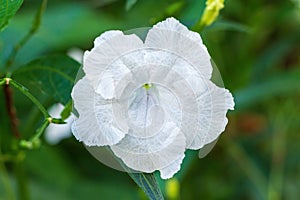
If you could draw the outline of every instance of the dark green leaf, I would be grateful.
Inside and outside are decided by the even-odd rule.
[[[57,101],[65,105],[69,102],[71,98],[70,95],[74,82],[77,72],[80,66],[80,64],[67,56],[63,55],[51,55],[53,56],[43,57],[33,61],[21,67],[13,73],[13,76],[16,80],[21,79],[25,83],[26,83],[28,88],[37,87],[41,91],[52,97]]]
[[[2,31],[7,25],[10,19],[11,18],[13,17],[22,4],[23,2],[23,0],[0,0],[0,31]]]

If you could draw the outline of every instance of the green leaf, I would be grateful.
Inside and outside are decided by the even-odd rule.
[[[136,5],[137,0],[127,0],[126,3],[126,9],[127,11],[131,9],[134,5],[135,3]]]
[[[10,19],[11,18],[13,17],[22,4],[23,2],[23,0],[0,0],[0,31],[2,31],[7,25]]]
[[[42,57],[31,62],[21,67],[13,73],[13,77],[18,81],[20,78],[20,82],[26,84],[27,87],[31,89],[34,87],[50,96],[55,100],[65,105],[71,100],[71,92],[77,72],[80,66],[80,64],[69,57],[64,55],[51,55],[53,56]]]

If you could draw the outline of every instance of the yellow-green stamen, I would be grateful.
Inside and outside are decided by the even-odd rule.
[[[147,90],[149,90],[153,85],[151,83],[147,83],[142,86]]]

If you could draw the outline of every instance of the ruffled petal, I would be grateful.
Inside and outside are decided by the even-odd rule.
[[[164,21],[157,24],[151,29],[150,29],[148,33],[144,44],[148,47],[162,49],[173,52],[175,54],[182,57],[190,63],[201,75],[207,79],[211,79],[212,69],[210,60],[210,56],[205,46],[202,42],[201,38],[199,34],[188,30],[187,28],[174,18],[169,18]]]
[[[199,130],[193,140],[193,142],[186,148],[193,149],[197,149],[201,148],[205,145],[217,139],[220,134],[224,131],[228,121],[226,114],[228,110],[234,110],[234,103],[233,98],[231,94],[227,89],[218,87],[210,81],[207,82],[208,86],[207,91],[198,97],[199,113],[199,118],[198,124]]]
[[[185,150],[185,137],[176,126],[174,123],[167,122],[160,132],[155,135],[151,137],[145,138],[140,138],[132,136],[136,134],[128,133],[118,144],[111,146],[111,148],[115,155],[118,157],[131,169],[143,172],[150,173],[156,170],[161,169],[168,166],[178,159],[178,155],[182,155]]]
[[[94,40],[94,47],[98,46],[106,42],[111,39],[112,39],[116,36],[121,35],[123,35],[123,32],[118,30],[109,30],[111,31],[107,31],[103,33],[98,37]]]
[[[139,37],[133,34],[129,35],[125,35],[120,31],[107,31],[98,37],[94,42],[94,48],[90,51],[84,53],[83,69],[92,86],[97,92],[100,90],[101,95],[106,99],[110,99],[112,95],[110,90],[105,90],[104,87],[114,88],[113,81],[106,78],[111,75],[105,75],[106,79],[102,80],[103,73],[106,69],[111,70],[110,64],[115,61],[115,60],[132,51],[143,47],[143,43]],[[124,67],[120,69],[122,73],[126,73],[126,69]],[[99,84],[105,84],[99,89]]]
[[[190,31],[187,27],[182,24],[176,19],[172,17],[168,18],[164,21],[160,22],[154,26],[157,28],[169,30],[175,31],[183,34],[187,36],[187,37],[195,42],[203,43],[202,42],[202,40],[200,36],[197,32]]]
[[[180,170],[181,164],[185,156],[184,154],[182,155],[172,163],[166,167],[163,168],[158,171],[160,171],[160,175],[162,179],[168,179],[173,177],[174,175],[175,174]]]
[[[74,107],[78,112],[79,118],[74,121],[72,125],[72,131],[75,137],[80,141],[89,146],[97,146],[112,145],[117,143],[125,136],[126,132],[119,129],[119,128],[114,121],[114,118],[111,103],[101,99],[100,95],[96,94],[90,84],[86,77],[78,81],[74,87],[71,95],[74,101]]]

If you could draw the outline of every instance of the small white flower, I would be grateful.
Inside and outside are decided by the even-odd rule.
[[[71,136],[71,124],[73,120],[74,122],[75,117],[71,112],[71,115],[65,120],[66,124],[50,124],[45,131],[45,138],[47,141],[48,142],[53,145],[57,144],[62,140]],[[64,107],[63,105],[59,104],[55,104],[49,109],[49,113],[52,117],[59,118],[60,118],[60,113],[63,111]]]
[[[126,35],[119,31],[108,31],[99,36],[94,43],[94,48],[90,51],[85,52],[83,62],[84,77],[76,83],[71,94],[74,101],[74,106],[80,116],[73,124],[72,129],[74,136],[88,146],[106,146],[131,169],[149,173],[159,169],[162,179],[170,178],[179,170],[184,157],[185,149],[199,149],[216,140],[225,129],[227,123],[226,112],[234,107],[233,97],[228,90],[218,87],[211,82],[212,68],[209,54],[198,33],[190,31],[183,25],[173,18],[169,18],[157,24],[149,30],[144,42],[135,34]]]
[[[69,56],[79,63],[83,63],[82,62],[83,53],[84,53],[82,49],[75,47],[71,47],[73,48],[68,49],[67,54]]]

